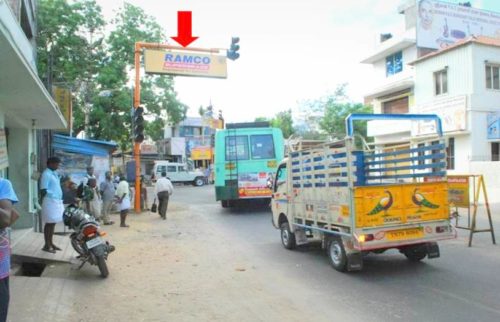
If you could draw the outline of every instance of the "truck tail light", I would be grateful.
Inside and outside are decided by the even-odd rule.
[[[358,239],[359,242],[362,243],[374,240],[374,235],[372,234],[363,234],[359,236]]]
[[[436,233],[441,233],[448,232],[449,230],[449,226],[437,226],[436,229]]]

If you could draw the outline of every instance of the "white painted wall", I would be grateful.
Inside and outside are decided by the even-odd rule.
[[[471,61],[472,61],[471,46],[463,46],[458,48],[419,62],[415,66],[415,87],[414,91],[415,97],[415,105],[417,106],[431,102],[438,97],[435,95],[434,82],[434,72],[442,70],[447,66],[448,84],[448,93],[439,96],[440,97],[448,96],[467,95],[468,99],[473,92],[473,77]]]
[[[403,68],[402,72],[387,77],[386,72],[386,57],[374,63],[373,66],[374,71],[376,88],[392,83],[397,82],[403,79],[414,76],[414,70],[413,66],[407,65],[417,59],[417,51],[416,46],[412,46],[402,50],[403,60]]]
[[[490,203],[496,203],[500,202],[500,162],[470,162],[470,174],[481,174],[484,176],[489,200]]]

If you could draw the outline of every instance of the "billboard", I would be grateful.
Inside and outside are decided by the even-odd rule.
[[[145,69],[146,73],[159,74],[166,74],[184,76],[210,77],[213,78],[227,78],[227,62],[225,56],[175,51],[151,50],[145,50]]]
[[[500,113],[498,112],[492,112],[487,115],[487,138],[490,140],[499,140],[500,138]]]
[[[456,42],[471,36],[486,36],[496,38],[500,38],[500,13],[472,8],[440,1],[428,0],[418,0],[417,29],[417,47],[436,49],[444,48]]]
[[[463,131],[467,130],[467,98],[464,94],[459,96],[445,97],[434,100],[426,104],[418,105],[419,113],[426,114],[437,114],[441,119],[443,132],[450,132]],[[418,121],[416,122],[412,122],[412,135],[424,135],[436,133],[435,122],[433,121]]]

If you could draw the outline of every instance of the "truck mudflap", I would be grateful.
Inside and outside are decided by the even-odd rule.
[[[361,252],[357,252],[353,253],[347,254],[347,270],[350,271],[361,271],[363,268],[363,256]]]
[[[438,244],[435,242],[430,242],[426,244],[427,252],[427,256],[429,259],[436,258],[440,257],[440,252]]]

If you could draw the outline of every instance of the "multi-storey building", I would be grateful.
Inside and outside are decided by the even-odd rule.
[[[16,224],[17,228],[32,227],[33,220],[30,214],[34,212],[38,194],[37,187],[37,175],[42,169],[38,168],[38,150],[37,129],[62,129],[66,127],[66,121],[49,93],[45,88],[37,74],[36,61],[36,0],[0,0],[0,171],[1,175],[11,180],[20,201],[16,207],[23,214]]]
[[[499,72],[500,60],[500,35],[496,27],[500,22],[500,14],[466,6],[431,0],[406,0],[399,6],[399,12],[405,16],[405,31],[400,35],[381,35],[378,47],[361,62],[371,64],[377,77],[376,85],[365,97],[365,101],[373,104],[375,113],[395,114],[394,113],[436,114],[441,117],[447,148],[447,166],[451,173],[481,173],[487,175],[500,169],[500,164],[493,161],[499,161],[500,125],[500,104]],[[428,133],[431,129],[430,124],[420,123],[416,125],[409,122],[372,121],[368,125],[368,134],[373,136],[377,145],[383,147]],[[500,178],[488,176],[490,189],[500,189]]]

